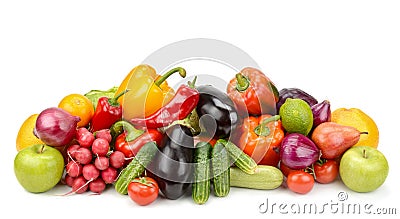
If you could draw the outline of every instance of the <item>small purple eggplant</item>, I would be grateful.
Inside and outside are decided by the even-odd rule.
[[[317,127],[320,124],[326,122],[330,122],[331,120],[331,114],[330,103],[328,100],[324,100],[324,101],[311,106],[311,108],[313,115],[313,128]]]

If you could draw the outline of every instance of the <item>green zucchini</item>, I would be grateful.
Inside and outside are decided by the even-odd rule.
[[[202,204],[206,203],[209,197],[210,193],[210,165],[211,151],[212,147],[210,143],[206,142],[200,142],[196,144],[194,156],[194,182],[192,186],[192,198],[196,204]]]
[[[117,180],[114,185],[115,189],[118,193],[126,195],[128,192],[127,193],[127,188],[129,184],[133,179],[142,175],[145,170],[145,168],[151,161],[154,156],[158,150],[156,143],[152,142],[148,142],[140,148],[140,149],[136,155],[132,160],[121,172]]]
[[[240,187],[245,188],[265,190],[269,190],[277,188],[283,183],[283,175],[281,171],[277,168],[273,166],[263,165],[258,165],[256,169],[254,174],[247,174],[237,167],[230,167],[230,185],[233,187]]]
[[[231,159],[233,160],[235,165],[243,171],[248,174],[254,174],[257,164],[254,160],[233,143],[229,141],[222,139],[220,139],[216,142],[219,142],[223,144],[227,150],[229,154]]]
[[[212,159],[211,161],[212,165],[213,179],[214,194],[218,197],[224,197],[228,195],[230,190],[230,162],[229,155],[225,147],[221,142],[217,142],[214,146],[212,150],[212,156],[211,154]]]

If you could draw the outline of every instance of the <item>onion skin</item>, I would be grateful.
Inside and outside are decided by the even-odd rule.
[[[331,120],[331,114],[330,103],[328,100],[324,100],[324,101],[311,106],[311,108],[313,115],[313,128],[314,128],[321,124],[325,122],[330,122]]]
[[[318,160],[320,155],[320,152],[317,146],[307,137],[301,134],[297,133],[293,133],[286,135],[281,144],[280,153],[281,161],[287,166],[292,169],[303,169],[309,166]]]
[[[34,130],[34,134],[47,145],[55,147],[64,146],[71,142],[75,136],[77,124],[80,120],[80,118],[76,116],[73,116],[64,110],[60,108],[55,107],[51,107],[44,110],[38,116]]]

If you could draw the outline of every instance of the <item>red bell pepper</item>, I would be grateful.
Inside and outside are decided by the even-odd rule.
[[[253,158],[258,164],[262,165],[266,165],[277,166],[280,159],[279,154],[279,148],[282,141],[284,137],[284,132],[281,123],[279,115],[272,116],[270,115],[263,115],[259,117],[255,117],[251,116],[244,119],[242,127],[242,133],[238,145],[245,153]]]
[[[93,132],[104,129],[108,129],[116,122],[122,118],[122,107],[117,100],[129,90],[125,90],[113,98],[103,97],[99,98],[95,113],[94,114],[91,120],[91,124],[90,131]]]
[[[278,101],[279,95],[278,90],[270,79],[263,73],[259,70],[251,67],[248,67],[241,70],[241,72],[237,73],[235,78],[231,79],[227,87],[227,92],[229,96],[236,105],[238,110],[239,114],[243,116],[250,115],[254,115],[271,114],[276,115],[276,102]]]
[[[145,118],[134,118],[130,120],[131,123],[137,125],[149,128],[159,128],[164,127],[169,125],[175,121],[184,119],[191,113],[196,106],[199,100],[199,93],[196,89],[189,86],[183,84],[179,87],[174,96],[168,103],[158,110],[149,116]]]
[[[111,131],[114,136],[114,149],[123,153],[124,153],[125,157],[130,158],[136,155],[140,148],[145,144],[151,141],[155,141],[157,145],[160,145],[163,135],[163,134],[156,129],[147,129],[142,130],[140,129],[136,129],[133,125],[126,121],[122,120],[117,122],[112,126]]]

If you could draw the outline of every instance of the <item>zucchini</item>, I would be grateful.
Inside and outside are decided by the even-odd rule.
[[[222,143],[217,141],[212,150],[212,155],[211,153],[212,160],[211,160],[213,176],[213,180],[214,194],[218,197],[224,197],[228,195],[230,190],[230,162],[229,155],[225,147]]]
[[[211,151],[212,147],[210,143],[206,142],[200,142],[196,144],[194,156],[194,182],[192,186],[192,198],[196,204],[202,204],[206,203],[209,197],[210,193],[210,165]]]
[[[273,166],[265,165],[258,165],[256,169],[254,174],[247,174],[237,167],[230,167],[230,185],[233,187],[240,187],[245,188],[265,190],[269,190],[277,188],[283,183],[283,175],[281,171],[277,168]]]
[[[235,165],[243,171],[248,174],[254,174],[257,164],[254,160],[233,143],[229,141],[222,139],[218,139],[220,140],[216,141],[222,143],[225,147],[229,154],[231,159],[233,160]]]
[[[132,160],[121,172],[117,180],[114,185],[116,191],[121,194],[125,195],[129,192],[127,192],[127,188],[129,184],[133,179],[142,175],[145,170],[145,168],[151,161],[154,156],[158,150],[156,143],[152,142],[148,142],[140,148],[140,149],[136,155]]]

